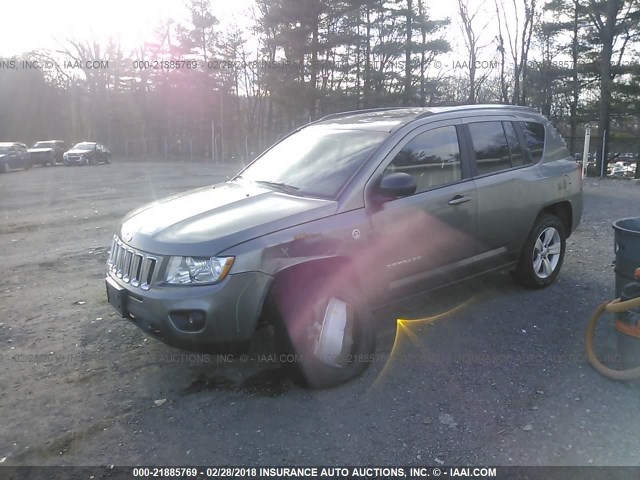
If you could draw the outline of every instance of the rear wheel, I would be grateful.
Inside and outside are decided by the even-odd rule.
[[[536,288],[543,288],[553,283],[560,271],[564,258],[566,246],[566,232],[562,221],[554,215],[546,214],[539,218],[524,246],[518,266],[515,273],[516,279],[525,286]]]
[[[303,386],[313,388],[328,388],[348,381],[361,374],[370,365],[375,349],[375,331],[370,311],[362,300],[362,296],[351,275],[347,273],[317,276],[312,270],[306,270],[280,279],[274,289],[271,300],[275,308],[275,340],[280,360],[291,373],[295,382]]]
[[[5,163],[2,163],[2,172],[5,173],[9,173],[11,169],[9,164],[7,162],[3,162]]]

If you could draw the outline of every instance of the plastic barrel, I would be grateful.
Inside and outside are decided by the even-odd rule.
[[[619,220],[613,223],[615,250],[615,287],[616,297],[619,297],[625,285],[632,281],[635,269],[640,267],[640,217]]]
[[[634,270],[640,266],[640,217],[619,220],[613,223],[615,250],[615,286],[616,298],[620,297],[625,286],[634,280]],[[640,365],[640,339],[617,332],[618,351],[623,368],[627,369],[636,367]],[[631,317],[625,313],[617,314],[617,318],[622,321],[629,321]]]

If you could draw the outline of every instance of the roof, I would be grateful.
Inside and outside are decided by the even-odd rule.
[[[373,130],[388,131],[397,126],[422,118],[433,115],[462,111],[489,110],[514,110],[535,113],[534,109],[530,107],[496,104],[478,104],[476,105],[444,106],[440,107],[418,107],[396,108],[381,108],[343,112],[328,115],[312,123],[323,125],[330,125],[340,128],[369,129]]]

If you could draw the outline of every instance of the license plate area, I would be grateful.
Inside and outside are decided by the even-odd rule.
[[[112,307],[120,316],[124,317],[128,317],[127,306],[127,292],[110,278],[108,276],[105,280],[106,286],[107,298],[109,303]]]

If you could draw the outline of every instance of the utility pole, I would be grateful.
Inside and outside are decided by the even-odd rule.
[[[600,178],[604,177],[604,175],[606,167],[607,160],[606,155],[607,147],[606,149],[607,143],[607,129],[603,130],[602,145],[600,172]]]
[[[213,118],[212,117],[211,124],[211,149],[212,147],[211,153],[212,163],[216,162],[215,161],[215,122]]]
[[[591,127],[587,124],[585,131],[585,137],[583,153],[582,160],[582,174],[583,178],[586,178],[588,158],[590,146]]]
[[[223,104],[222,93],[222,89],[219,90],[220,96],[219,94],[220,102],[220,114],[221,136],[221,158],[222,162],[225,162],[224,151],[224,113]]]

